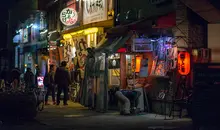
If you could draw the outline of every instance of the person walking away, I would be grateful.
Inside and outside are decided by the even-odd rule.
[[[35,84],[38,85],[37,77],[40,76],[41,76],[40,71],[40,69],[38,65],[36,65],[35,70]]]
[[[56,83],[58,87],[57,98],[57,105],[61,104],[60,103],[60,96],[62,92],[64,93],[64,97],[63,102],[64,105],[69,105],[67,104],[68,96],[68,86],[70,85],[71,81],[69,71],[66,69],[67,63],[68,62],[64,61],[61,63],[61,67],[57,68],[55,75],[55,83]]]
[[[31,68],[27,68],[27,70],[25,74],[24,75],[25,87],[28,88],[33,88],[35,85],[35,77],[32,71],[31,72]]]
[[[47,89],[47,91],[45,99],[45,105],[49,105],[48,100],[48,98],[51,92],[53,104],[54,105],[56,104],[55,97],[55,82],[54,78],[55,74],[55,67],[54,65],[50,65],[50,68],[49,73],[46,74],[44,78],[44,84]]]
[[[13,70],[12,68],[11,75],[11,81],[13,88],[18,88],[20,85],[20,77],[21,73],[20,69],[16,68],[14,68]]]

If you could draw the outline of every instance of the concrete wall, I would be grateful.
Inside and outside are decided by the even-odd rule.
[[[212,51],[211,61],[215,63],[220,63],[220,24],[208,24],[208,49],[209,47]]]

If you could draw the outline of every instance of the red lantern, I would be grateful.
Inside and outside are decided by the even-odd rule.
[[[184,52],[179,52],[178,57],[178,72],[182,75],[188,75],[190,72],[190,68],[191,70],[190,65],[190,54],[188,52],[182,51]]]

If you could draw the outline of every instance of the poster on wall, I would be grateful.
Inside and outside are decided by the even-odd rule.
[[[85,66],[86,58],[88,54],[87,49],[86,51],[87,46],[84,44],[86,44],[85,37],[78,37],[74,39],[73,40],[76,50],[76,54],[79,67],[80,73],[82,79],[84,78]]]
[[[27,43],[28,41],[28,29],[26,27],[23,31],[23,43]]]
[[[31,41],[32,43],[36,41],[35,36],[35,28],[33,27],[31,27]]]
[[[43,30],[45,27],[45,20],[44,13],[42,11],[40,14],[40,30]]]
[[[73,43],[70,41],[66,41],[66,43],[64,47],[64,57],[65,61],[69,62],[67,63],[71,62],[73,57],[74,57],[74,53],[72,47],[73,49]]]
[[[157,64],[158,56],[156,56],[153,60],[151,71],[150,75],[154,75],[155,73],[156,66]]]
[[[113,0],[107,0],[108,4],[107,3],[108,7],[108,19],[113,19],[114,15],[114,4]]]
[[[141,65],[139,75],[141,77],[147,77],[148,75],[148,59],[142,59],[141,61]]]
[[[23,34],[24,30],[22,29],[20,29],[20,33],[19,38],[21,43],[23,43]]]
[[[58,63],[59,59],[59,55],[57,54],[59,54],[57,49],[53,49],[55,50],[51,50],[49,51],[49,55],[50,59],[49,57],[49,63],[57,66],[59,62]]]
[[[167,70],[171,69],[175,69],[177,65],[175,64],[177,63],[178,49],[176,45],[175,47],[168,49],[167,60]]]
[[[83,24],[87,24],[97,22],[104,21],[108,19],[107,14],[108,9],[107,0],[86,0],[85,2],[84,0],[83,9]]]
[[[161,76],[165,76],[165,61],[158,61],[155,71],[155,75]]]

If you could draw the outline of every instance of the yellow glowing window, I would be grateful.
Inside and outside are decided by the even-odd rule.
[[[137,56],[136,59],[136,67],[135,72],[138,72],[136,73],[140,72],[141,63],[141,59],[143,59],[139,56]]]

